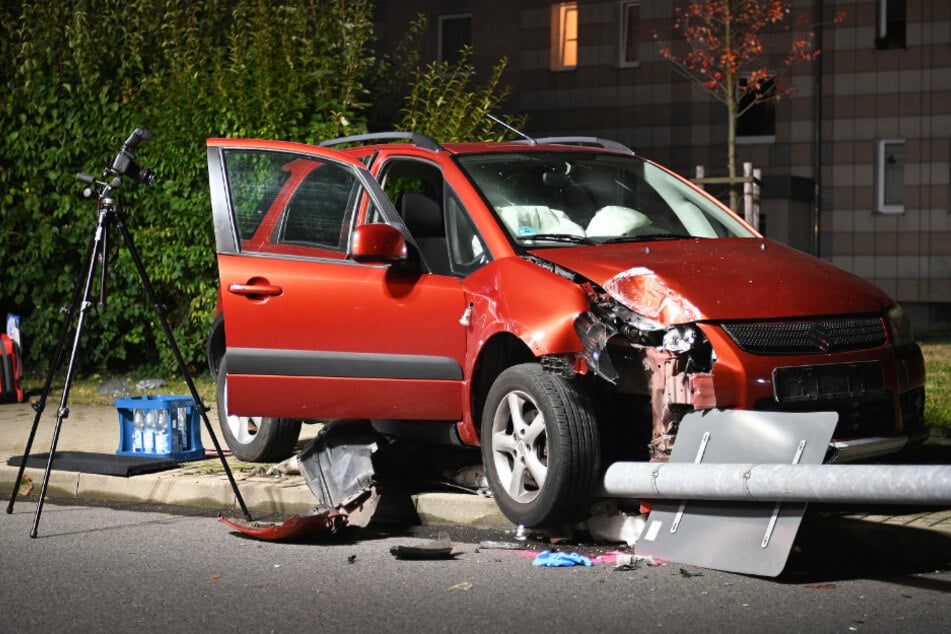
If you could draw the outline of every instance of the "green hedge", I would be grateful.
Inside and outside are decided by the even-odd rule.
[[[74,178],[78,170],[99,176],[134,127],[147,127],[156,137],[138,149],[138,160],[158,175],[150,188],[127,179],[120,196],[129,214],[128,223],[156,291],[169,310],[169,319],[186,360],[194,369],[204,367],[204,342],[214,309],[217,283],[204,140],[216,136],[279,138],[311,142],[321,138],[364,131],[365,92],[362,81],[370,65],[371,12],[369,0],[209,0],[201,3],[179,0],[76,0],[68,3],[7,0],[0,9],[0,71],[5,88],[0,98],[0,311],[21,314],[28,366],[47,365],[63,320],[62,310],[81,277],[96,223],[95,205],[81,196],[82,187]],[[118,249],[119,232],[112,232],[107,307],[89,311],[80,359],[85,369],[156,365],[171,369],[176,366],[126,249]]]

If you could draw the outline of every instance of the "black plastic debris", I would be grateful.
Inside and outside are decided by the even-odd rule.
[[[397,559],[410,560],[435,560],[450,559],[454,558],[453,547],[447,533],[440,532],[434,540],[420,545],[399,545],[391,547],[390,551]]]

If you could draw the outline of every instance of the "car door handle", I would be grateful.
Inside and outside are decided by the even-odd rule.
[[[250,298],[262,298],[272,296],[277,296],[283,294],[283,287],[272,285],[265,282],[260,282],[254,283],[250,282],[246,284],[232,284],[228,286],[229,293],[246,296]]]

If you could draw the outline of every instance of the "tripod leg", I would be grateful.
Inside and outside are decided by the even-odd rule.
[[[63,419],[69,416],[68,400],[75,367],[86,314],[91,307],[90,297],[94,278],[97,259],[102,258],[104,267],[106,255],[102,249],[106,228],[104,223],[106,219],[106,211],[100,210],[97,215],[98,220],[86,274],[83,293],[79,305],[79,313],[66,375],[65,382],[52,438],[48,460],[42,483],[30,537],[36,537],[48,486],[50,475],[61,430]]]
[[[185,379],[196,407],[201,413],[205,427],[209,435],[235,495],[237,503],[246,519],[250,521],[252,518],[245,504],[209,419],[202,401],[185,363],[172,331],[167,320],[165,307],[159,303],[144,266],[122,217],[121,212],[117,212],[118,217],[116,223],[121,233],[142,281],[150,301],[162,325],[164,332],[178,364],[180,372]]]
[[[54,374],[59,369],[62,359],[74,307],[76,306],[83,288],[83,277],[79,277],[76,283],[70,303],[65,306],[63,312],[65,313],[56,348],[50,363],[43,389],[37,402],[32,405],[36,413],[32,426],[7,508],[7,514],[12,513],[17,493],[23,479],[25,470],[41,417],[45,409],[46,401],[50,393]],[[89,266],[93,263],[96,256],[96,244],[94,240],[90,246]]]

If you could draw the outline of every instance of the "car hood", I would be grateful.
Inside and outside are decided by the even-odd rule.
[[[826,262],[781,244],[766,239],[732,238],[728,239],[702,239],[561,248],[534,249],[532,254],[571,270],[600,285],[619,301],[639,313],[666,324],[703,320],[739,320],[883,312],[890,299],[875,286]]]

